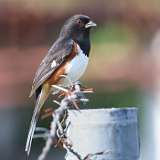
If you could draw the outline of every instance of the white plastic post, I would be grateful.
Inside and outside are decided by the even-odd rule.
[[[137,109],[135,108],[120,109],[116,108],[111,109],[98,109],[80,110],[80,112],[75,110],[69,110],[69,114],[68,116],[67,123],[71,123],[68,130],[67,136],[72,143],[72,148],[83,158],[89,154],[93,154],[99,152],[105,152],[105,154],[96,156],[96,160],[138,160],[140,155],[138,127],[137,122]],[[76,156],[73,153],[69,152],[66,155],[66,160],[77,160]]]

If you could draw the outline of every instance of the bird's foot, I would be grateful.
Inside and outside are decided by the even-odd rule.
[[[60,92],[58,96],[58,98],[67,97],[69,98],[72,97],[73,93],[72,94],[72,90],[68,90],[67,92],[63,91]],[[75,109],[79,110],[79,105],[78,101],[76,101],[71,98],[71,101],[73,105],[75,108]]]

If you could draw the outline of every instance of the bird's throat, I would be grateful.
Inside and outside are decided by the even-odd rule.
[[[80,46],[80,47],[85,55],[89,56],[90,48],[90,40],[89,31],[84,31],[80,33],[78,33],[80,34],[72,39]]]

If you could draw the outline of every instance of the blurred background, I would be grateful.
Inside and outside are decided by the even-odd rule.
[[[92,41],[91,58],[88,69],[82,79],[82,83],[88,87],[94,87],[95,93],[90,96],[90,101],[85,107],[89,108],[120,107],[138,107],[139,111],[139,119],[141,146],[141,160],[160,160],[160,154],[160,68],[160,0],[119,0],[121,1],[113,0],[112,1],[106,0],[61,0],[57,1],[53,0],[0,0],[0,98],[0,160],[21,160],[27,158],[24,151],[26,139],[34,105],[34,98],[29,99],[28,97],[35,71],[44,56],[57,37],[61,27],[66,19],[72,15],[78,13],[85,14],[91,17],[98,25],[92,32],[91,37]],[[44,144],[44,140],[34,140],[31,155],[31,159],[36,159],[40,152]],[[47,160],[55,158],[58,160],[64,159],[64,152],[53,148],[48,155]],[[49,126],[49,120],[39,121],[39,126]],[[48,102],[44,106],[53,106],[53,103]]]

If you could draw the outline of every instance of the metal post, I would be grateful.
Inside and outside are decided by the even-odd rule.
[[[97,155],[95,159],[102,160],[138,160],[140,152],[139,143],[139,138],[137,120],[137,108],[128,108],[124,109],[116,108],[110,109],[94,109],[75,111],[77,110],[69,110],[69,116],[68,114],[67,124],[70,123],[67,134],[68,139],[72,142],[72,149],[82,157],[82,159],[89,154],[93,154],[102,152],[105,154]],[[75,155],[71,152],[68,151],[66,155],[66,160],[76,160]]]

